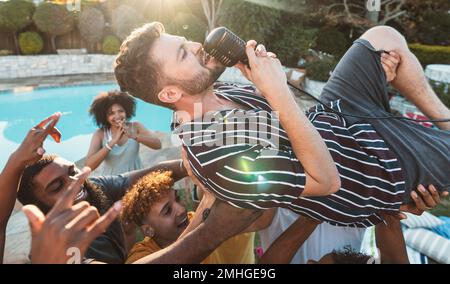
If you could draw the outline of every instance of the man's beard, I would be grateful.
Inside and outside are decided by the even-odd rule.
[[[196,75],[193,79],[185,80],[177,80],[176,83],[178,85],[182,88],[189,94],[194,95],[202,93],[212,86],[215,82],[225,70],[225,67],[221,65],[217,65],[214,69],[209,69],[208,68],[209,72],[205,71],[201,72],[202,73]]]
[[[112,202],[99,186],[93,183],[88,180],[86,180],[84,184],[84,188],[87,192],[87,196],[85,201],[89,202],[92,206],[96,207],[99,212],[101,215],[105,213],[112,205],[113,202]]]

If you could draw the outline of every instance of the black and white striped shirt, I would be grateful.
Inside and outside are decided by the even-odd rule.
[[[370,124],[360,123],[348,125],[345,119],[333,113],[326,111],[321,104],[312,108],[305,113],[324,140],[340,173],[341,187],[337,193],[324,197],[301,197],[306,179],[303,168],[293,152],[289,139],[267,101],[263,98],[254,94],[253,86],[241,87],[225,84],[215,84],[215,94],[220,97],[242,105],[243,109],[234,109],[215,112],[209,119],[195,120],[175,127],[174,132],[182,139],[192,170],[196,177],[220,199],[240,208],[265,209],[276,207],[288,208],[299,214],[340,226],[367,227],[375,225],[383,220],[376,212],[383,211],[398,211],[403,199],[405,182],[403,172],[396,157]],[[340,111],[339,101],[330,102],[330,107]],[[242,120],[243,115],[247,120]]]

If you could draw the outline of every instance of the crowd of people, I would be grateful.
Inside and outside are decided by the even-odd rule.
[[[387,117],[390,112],[387,87],[390,83],[430,118],[437,120],[450,117],[450,110],[440,101],[427,82],[419,63],[397,31],[388,27],[376,27],[367,31],[349,49],[335,69],[321,96],[322,103],[305,112],[296,103],[278,59],[261,44],[249,40],[246,47],[249,66],[242,63],[235,65],[254,85],[240,86],[216,81],[225,68],[219,61],[205,53],[200,44],[166,33],[161,23],[150,23],[134,31],[124,42],[116,59],[115,74],[121,90],[98,94],[88,111],[99,129],[93,134],[83,170],[78,169],[73,162],[56,155],[46,153],[43,145],[45,138],[61,136],[56,126],[62,114],[56,113],[45,119],[30,130],[19,147],[10,157],[0,176],[0,259],[3,260],[6,227],[17,199],[24,205],[23,210],[29,221],[32,239],[30,257],[32,263],[182,263],[224,264],[239,263],[409,263],[400,222],[408,212],[418,215],[438,205],[450,188],[450,122],[438,121],[435,128],[427,128],[417,123],[398,119],[371,119],[366,116]],[[174,110],[173,132],[182,140],[179,160],[161,162],[144,169],[139,154],[140,143],[152,149],[161,149],[161,141],[140,122],[132,121],[136,106],[134,97]],[[174,183],[184,178],[189,179],[196,185],[197,205],[183,204]],[[365,229],[374,225],[380,260],[359,252]],[[256,258],[254,252],[255,232],[259,234],[264,253]],[[88,176],[102,164],[100,176]],[[276,141],[263,138],[269,133],[277,136]],[[265,126],[253,117],[265,117]]]

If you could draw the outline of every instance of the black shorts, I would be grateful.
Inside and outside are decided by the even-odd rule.
[[[432,184],[436,186],[439,191],[450,190],[450,131],[444,131],[425,127],[417,123],[405,120],[393,119],[382,120],[378,119],[360,119],[346,116],[346,120],[350,123],[370,123],[396,154],[405,173],[406,189],[405,201],[410,202],[410,191],[416,189],[418,184],[427,185]],[[390,116],[390,111],[386,77],[381,64],[380,55],[367,40],[357,39],[340,61],[333,72],[321,95],[321,100],[327,102],[332,100],[341,99],[342,111],[350,114],[366,116]]]

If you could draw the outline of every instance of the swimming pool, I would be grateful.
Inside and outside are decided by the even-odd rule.
[[[117,84],[102,84],[100,85],[86,85],[62,87],[42,88],[17,93],[13,92],[0,93],[0,171],[4,167],[10,154],[18,147],[29,129],[51,114],[58,111],[64,113],[57,126],[62,134],[62,140],[59,144],[50,139],[46,140],[44,144],[47,153],[55,153],[72,161],[76,161],[86,156],[92,134],[97,128],[88,114],[88,109],[94,97],[100,92],[118,89]],[[171,112],[172,111],[137,100],[136,118],[132,119],[143,123],[149,130],[154,131],[170,132]]]

